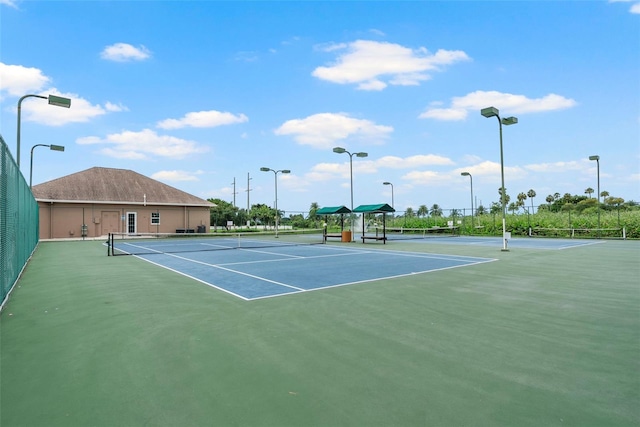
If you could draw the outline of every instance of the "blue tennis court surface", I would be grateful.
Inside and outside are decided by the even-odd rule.
[[[560,250],[590,245],[606,243],[604,240],[568,239],[519,237],[508,240],[508,248],[538,249],[553,250]],[[431,237],[423,239],[416,239],[402,240],[403,243],[408,242],[419,244],[431,243],[442,244],[455,244],[471,246],[482,246],[502,248],[502,237],[464,236],[459,236],[455,237]],[[394,240],[390,240],[386,244],[393,244]]]
[[[253,300],[392,278],[495,261],[495,259],[463,256],[445,255],[370,249],[363,247],[357,249],[328,245],[291,246],[251,249],[240,248],[231,250],[179,253],[162,253],[135,255],[140,258],[196,280],[245,300]]]

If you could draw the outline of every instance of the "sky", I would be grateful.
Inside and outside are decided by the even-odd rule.
[[[507,194],[515,201],[518,193],[535,190],[534,206],[553,193],[584,195],[587,188],[600,189],[616,197],[640,202],[640,1],[634,1],[234,1],[40,1],[0,0],[0,131],[15,158],[17,149],[17,104],[22,95],[55,95],[71,98],[70,109],[50,105],[43,99],[28,97],[21,103],[21,169],[28,182],[32,147],[37,144],[64,145],[64,153],[37,146],[33,151],[33,185],[95,167],[129,169],[204,199],[219,198],[242,208],[258,203],[274,206],[276,185],[279,211],[307,213],[313,202],[322,207],[335,206],[352,205],[388,203],[398,211],[437,204],[444,209],[462,209],[499,202],[502,163]],[[481,116],[480,109],[493,106],[503,118],[516,117],[519,123],[502,127],[502,157],[499,120]],[[343,147],[348,153],[333,153],[333,147]]]

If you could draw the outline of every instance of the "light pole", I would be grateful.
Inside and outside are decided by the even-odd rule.
[[[502,125],[510,125],[518,123],[518,119],[515,117],[500,118],[499,114],[499,110],[494,107],[488,107],[481,110],[482,117],[495,117],[498,119],[499,127],[500,149],[501,179],[501,195],[503,242],[503,251],[508,251],[507,246],[506,223],[506,190],[504,180],[504,167],[503,148]]]
[[[394,208],[394,191],[393,184],[390,182],[383,182],[383,185],[389,185],[391,186],[392,204],[392,208]]]
[[[63,107],[70,108],[71,103],[70,99],[53,95],[45,96],[32,94],[28,94],[21,97],[18,102],[17,109],[17,148],[16,152],[17,160],[16,158],[18,169],[20,166],[20,144],[21,116],[21,107],[22,101],[26,98],[30,97],[34,97],[44,99],[48,99],[48,103],[51,105]]]
[[[31,148],[30,159],[30,174],[29,185],[31,189],[32,187],[32,183],[33,161],[33,153],[35,148],[41,146],[50,148],[50,150],[57,151],[64,151],[66,147],[57,145],[36,144]]]
[[[468,172],[463,172],[462,171],[461,176],[469,176],[470,178],[471,192],[471,210],[472,230],[474,226],[474,211],[473,192],[473,182],[472,175]]]
[[[355,241],[354,231],[354,227],[353,208],[354,210],[353,201],[353,156],[364,158],[368,156],[368,153],[364,152],[359,152],[351,153],[343,148],[341,147],[334,147],[333,152],[338,154],[347,153],[350,158],[350,182],[351,204],[351,212],[350,216],[351,220],[350,222],[351,230],[351,241]]]
[[[277,177],[278,173],[289,174],[291,171],[287,169],[283,170],[276,170],[265,167],[261,167],[260,170],[264,172],[268,172],[270,171],[274,172],[275,184],[275,237],[278,237],[278,219],[279,215],[278,208],[277,181]]]
[[[589,160],[592,161],[596,160],[597,166],[597,189],[598,211],[598,236],[600,236],[600,227],[601,229],[600,220],[600,188],[599,159],[600,159],[599,155],[592,155],[594,156],[589,156]]]

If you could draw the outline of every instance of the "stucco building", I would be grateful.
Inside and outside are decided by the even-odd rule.
[[[87,238],[105,236],[111,232],[132,233],[142,233],[209,232],[210,208],[215,205],[206,200],[199,198],[130,170],[95,167],[83,171],[33,186],[32,191],[39,207],[39,239],[83,237]]]

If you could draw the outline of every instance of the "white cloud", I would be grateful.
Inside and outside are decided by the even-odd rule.
[[[312,146],[321,149],[331,148],[336,142],[351,138],[357,138],[370,143],[379,143],[393,131],[393,127],[378,125],[368,120],[353,118],[344,113],[320,113],[301,119],[289,120],[273,132],[277,135],[294,135],[294,139],[300,144]]]
[[[54,87],[46,87],[51,83],[51,79],[40,70],[36,68],[31,68],[18,65],[8,65],[0,62],[0,80],[2,84],[0,95],[3,99],[7,95],[13,97],[21,97],[27,94],[43,96],[54,95],[71,99],[71,108],[63,108],[49,105],[46,101],[31,97],[25,98],[21,104],[21,121],[32,122],[53,126],[59,126],[69,123],[86,122],[95,117],[103,115],[108,112],[127,111],[125,106],[108,102],[104,106],[92,104],[75,93],[65,93]]]
[[[71,108],[53,107],[43,100],[40,101],[31,99],[23,101],[21,120],[39,123],[51,126],[60,126],[71,123],[87,122],[96,117],[107,114],[108,109],[100,105],[94,105],[76,94],[70,93],[63,93],[54,88],[50,88],[39,95],[46,96],[50,94],[71,99]],[[28,101],[28,108],[24,107]]]
[[[555,173],[553,172],[562,173],[571,170],[582,170],[589,165],[587,164],[590,160],[585,160],[581,161],[574,161],[564,162],[562,161],[550,163],[543,163],[527,165],[524,166],[525,169],[536,172]]]
[[[210,111],[191,112],[179,119],[166,119],[157,123],[157,127],[164,129],[178,129],[186,127],[209,128],[225,125],[247,122],[248,118],[243,114],[235,115],[228,112],[221,112],[212,110]]]
[[[131,131],[125,131],[118,134],[111,134],[103,139],[93,136],[76,139],[76,143],[84,145],[91,144],[108,144],[109,147],[102,149],[101,153],[111,157],[133,159],[147,159],[151,156],[179,159],[186,157],[192,154],[207,152],[209,147],[199,145],[195,142],[166,135],[158,135],[155,131],[148,129],[137,132]]]
[[[629,12],[635,14],[640,14],[640,3],[636,0],[609,0],[610,3],[626,3],[633,2],[634,4],[630,7]]]
[[[51,82],[51,78],[45,75],[40,69],[18,65],[10,65],[0,62],[0,80],[2,84],[0,88],[0,93],[4,92],[11,96],[20,97],[26,94],[39,91]]]
[[[400,177],[403,179],[414,185],[428,186],[436,184],[445,184],[450,183],[451,179],[449,174],[432,171],[412,171]]]
[[[17,2],[12,0],[0,0],[0,4],[9,6],[17,9]]]
[[[390,85],[418,85],[422,82],[431,78],[429,72],[441,71],[443,67],[457,62],[470,60],[466,53],[459,51],[438,50],[435,54],[431,54],[426,48],[412,49],[396,44],[365,40],[359,40],[346,44],[329,45],[323,49],[328,52],[345,50],[347,51],[338,57],[333,65],[317,67],[311,74],[317,78],[340,84],[357,84],[358,89],[365,90],[381,90]]]
[[[523,95],[518,95],[493,91],[475,91],[464,96],[452,98],[451,105],[449,108],[431,108],[419,115],[419,118],[428,118],[442,120],[461,120],[466,118],[469,111],[479,112],[483,107],[494,106],[500,110],[504,110],[508,114],[518,114],[560,110],[573,107],[578,104],[576,101],[556,94],[549,94],[541,98],[530,99]]]
[[[149,59],[151,57],[151,53],[145,46],[141,45],[137,47],[127,43],[116,43],[107,47],[100,53],[102,59],[119,62],[138,61]]]
[[[429,118],[438,120],[449,121],[453,121],[462,120],[466,118],[468,113],[466,109],[458,108],[433,108],[419,115],[419,118]]]
[[[452,173],[454,177],[458,177],[463,172],[469,172],[473,178],[480,176],[484,177],[485,181],[501,182],[500,171],[500,163],[486,160],[477,164],[454,169]],[[504,166],[504,172],[505,176],[510,181],[522,179],[527,175],[526,169],[519,166]],[[504,185],[508,188],[510,186]]]
[[[192,172],[193,171],[171,170],[166,171],[159,171],[151,175],[151,178],[161,181],[170,182],[198,181],[200,180],[196,175],[200,175],[204,172],[200,171]]]
[[[441,156],[430,154],[428,155],[418,155],[402,158],[394,156],[386,156],[382,157],[375,162],[379,168],[404,169],[414,168],[429,165],[453,165],[454,163],[451,159]]]
[[[235,61],[247,62],[254,62],[258,60],[259,56],[257,52],[251,51],[239,51],[241,52],[237,52],[234,56]]]

